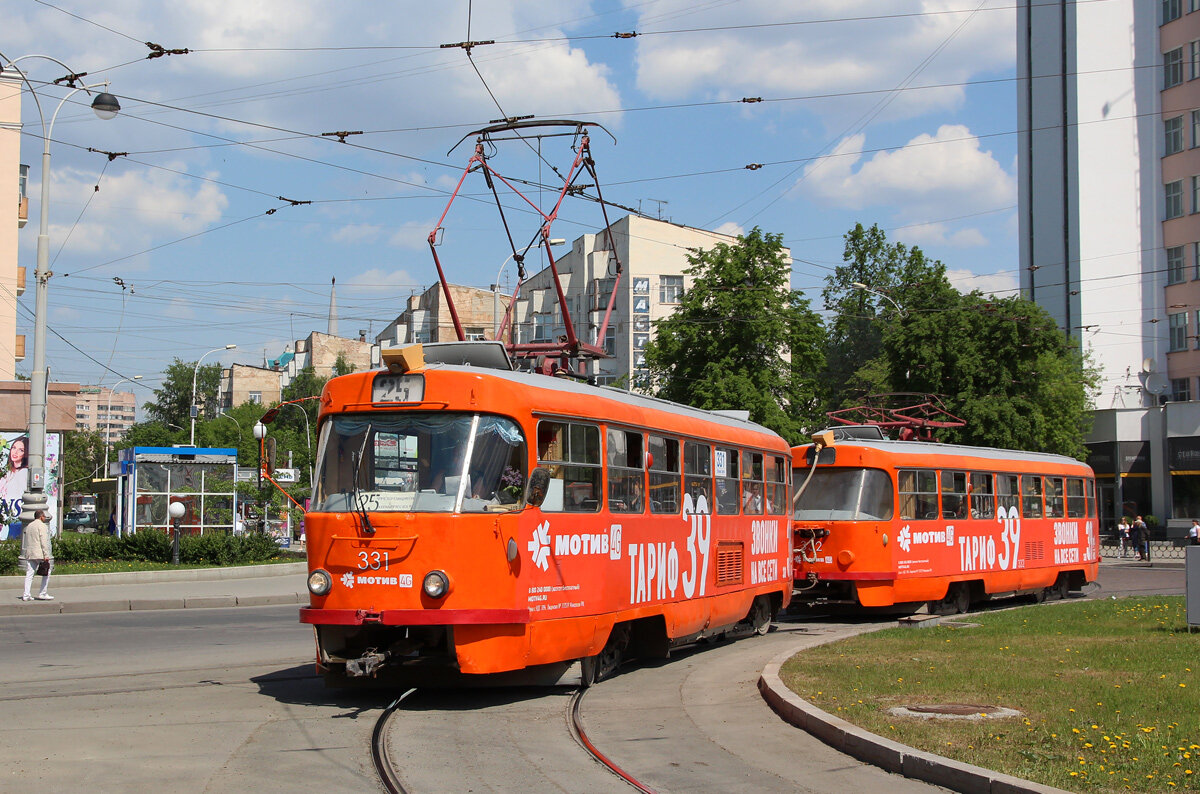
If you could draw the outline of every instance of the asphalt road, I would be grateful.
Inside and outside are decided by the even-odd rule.
[[[0,791],[220,792],[237,789],[263,792],[380,790],[368,749],[372,727],[396,692],[341,693],[328,691],[312,673],[312,630],[297,623],[295,606],[9,617],[0,620]],[[671,661],[635,667],[591,690],[583,702],[583,718],[593,741],[619,765],[657,791],[757,790],[762,791],[927,790],[931,788],[856,762],[783,723],[762,701],[753,685],[761,668],[776,654],[862,628],[860,624],[788,620],[772,635],[676,653]],[[416,791],[613,791],[622,786],[577,747],[566,731],[567,698],[561,690],[488,690],[453,693],[418,693],[391,724],[389,747],[403,778]],[[1184,592],[1182,567],[1104,566],[1098,583],[1088,588],[1090,598]]]

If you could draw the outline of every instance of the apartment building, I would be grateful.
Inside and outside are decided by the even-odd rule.
[[[121,439],[136,420],[137,398],[132,392],[115,392],[110,388],[102,386],[81,386],[76,397],[75,414],[75,430],[99,431],[108,443],[115,443]]]
[[[10,211],[16,211],[5,220],[0,214],[0,381],[14,380],[16,363],[25,357],[25,337],[16,333],[17,298],[25,291],[25,269],[18,264],[18,230],[26,225],[28,214],[27,180],[28,168],[20,163],[21,125],[21,92],[23,85],[19,72],[10,69],[0,70],[0,187],[0,195],[8,195]]]

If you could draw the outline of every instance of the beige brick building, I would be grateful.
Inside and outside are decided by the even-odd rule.
[[[111,388],[100,386],[81,386],[78,391],[75,409],[75,429],[101,432],[107,442],[112,443],[121,439],[136,420],[137,397],[131,392],[114,392]]]
[[[0,431],[20,431],[28,429],[30,416],[30,381],[7,381],[0,383]],[[47,415],[46,428],[47,432],[64,432],[76,430],[76,414],[77,396],[81,385],[77,383],[52,383],[48,387]]]
[[[25,338],[16,334],[17,297],[24,292],[25,280],[24,268],[18,265],[18,230],[26,224],[28,213],[28,200],[26,194],[27,167],[20,164],[21,124],[21,78],[16,70],[4,70],[0,75],[0,195],[9,208],[0,215],[0,381],[12,380],[15,376],[15,364],[24,358]]]
[[[440,283],[436,283],[421,294],[410,296],[406,309],[376,337],[376,343],[385,348],[415,343],[457,341],[457,337]],[[495,339],[494,332],[510,300],[510,296],[466,286],[448,285],[467,340]]]
[[[281,373],[277,370],[241,364],[235,364],[223,369],[220,388],[219,404],[225,409],[248,403],[270,405],[281,400]]]

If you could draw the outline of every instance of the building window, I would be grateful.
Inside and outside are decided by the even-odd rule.
[[[1164,156],[1168,156],[1182,151],[1184,147],[1183,142],[1183,116],[1178,116],[1164,120]]]
[[[1192,203],[1192,214],[1200,213],[1200,176],[1193,176],[1191,179]]]
[[[1168,318],[1169,322],[1169,345],[1168,352],[1176,352],[1185,350],[1187,345],[1187,322],[1188,316],[1186,312],[1179,312],[1181,313],[1170,314]]]
[[[1162,0],[1162,25],[1179,18],[1181,15],[1181,0]]]
[[[252,391],[248,393],[248,402],[252,404],[262,404],[262,393],[259,391]]]
[[[482,341],[486,340],[485,328],[481,327],[466,327],[464,330],[468,341]]]
[[[1183,183],[1181,179],[1164,184],[1165,198],[1165,219],[1172,219],[1180,217],[1184,214],[1183,205]]]
[[[660,303],[669,304],[677,304],[681,302],[683,291],[683,276],[660,276]]]
[[[1191,80],[1200,78],[1200,40],[1189,42],[1188,49],[1189,70],[1188,79]]]
[[[551,331],[554,320],[553,315],[549,314],[539,314],[534,317],[534,335],[533,342],[549,342],[551,339]]]
[[[1178,378],[1176,379],[1171,379],[1171,385],[1170,400],[1175,402],[1190,401],[1190,378]]]
[[[1200,350],[1200,334],[1194,335],[1193,336],[1196,340],[1196,348]],[[1200,322],[1200,311],[1196,311],[1196,319],[1199,324]],[[1185,345],[1186,347],[1186,340]]]
[[[1164,79],[1163,86],[1164,90],[1180,84],[1183,80],[1183,50],[1181,46],[1172,50],[1163,53],[1163,65]]]
[[[616,331],[615,324],[610,322],[605,332],[604,347],[605,353],[610,356],[616,357]]]
[[[1183,246],[1171,247],[1166,249],[1167,261],[1167,273],[1168,285],[1182,283],[1185,279],[1185,250]]]

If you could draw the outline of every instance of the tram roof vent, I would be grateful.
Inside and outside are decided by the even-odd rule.
[[[748,410],[732,409],[721,409],[712,411],[712,413],[723,416],[743,421],[750,421],[750,413]]]
[[[425,343],[423,347],[425,365],[440,363],[452,364],[511,371],[513,366],[503,343],[499,341],[455,341],[451,342]]]
[[[849,425],[830,428],[825,432],[833,432],[835,440],[884,440],[885,437],[880,427],[876,425]]]

